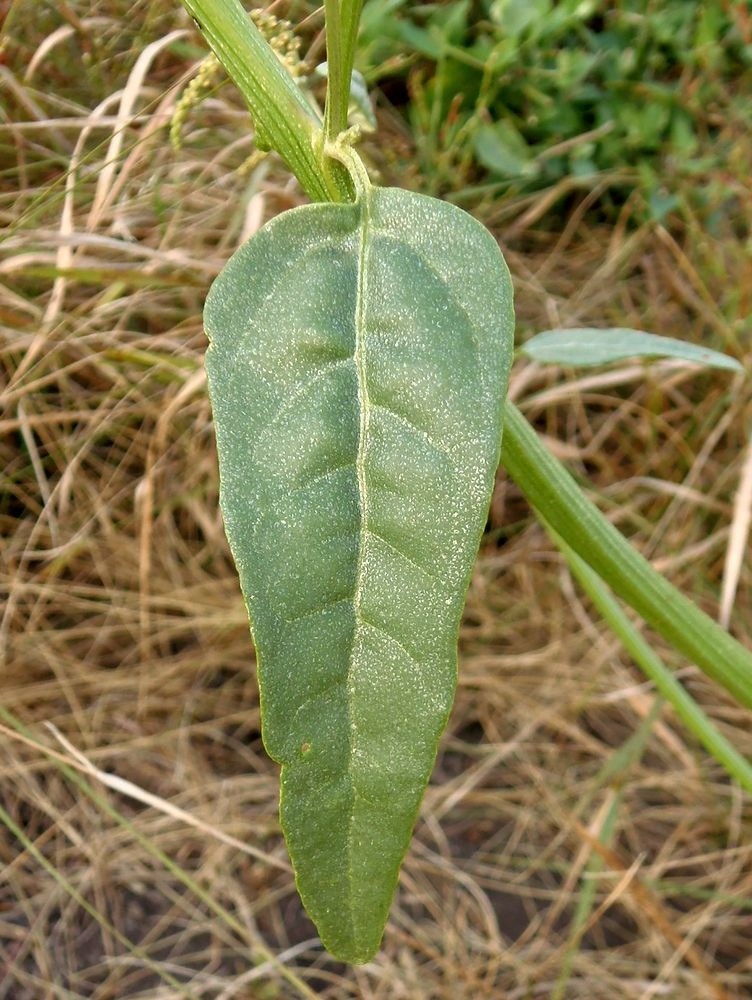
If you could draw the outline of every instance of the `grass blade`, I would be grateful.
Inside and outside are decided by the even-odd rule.
[[[572,572],[606,622],[635,662],[672,706],[678,716],[708,751],[745,790],[752,793],[752,766],[729,742],[671,672],[642,636],[613,597],[598,574],[563,541],[554,531],[548,528],[551,536],[564,555]]]

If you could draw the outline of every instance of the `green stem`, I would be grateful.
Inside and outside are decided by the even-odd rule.
[[[678,591],[641,556],[585,496],[570,474],[544,447],[533,429],[514,405],[506,403],[501,462],[533,506],[574,551],[626,602],[681,653],[695,663],[710,677],[728,689],[741,704],[752,709],[752,654]]]
[[[684,724],[742,787],[752,794],[752,766],[729,742],[666,666],[642,636],[607,589],[600,577],[549,528],[550,534],[566,558],[572,572],[610,628],[619,639],[631,657],[671,705]]]
[[[363,0],[325,0],[326,33],[327,45],[327,69],[328,83],[324,128],[327,140],[334,141],[338,135],[347,129],[348,114],[353,64]]]
[[[338,163],[325,162],[322,124],[291,76],[282,65],[238,0],[183,0],[184,6],[195,20],[211,47],[248,104],[259,136],[281,155],[313,201],[344,201],[351,199],[350,178]]]

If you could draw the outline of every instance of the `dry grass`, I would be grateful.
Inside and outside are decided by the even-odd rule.
[[[253,658],[242,603],[218,515],[216,464],[202,365],[201,304],[208,284],[244,233],[300,198],[296,187],[273,165],[244,178],[236,170],[252,149],[244,115],[232,93],[223,91],[197,113],[180,154],[165,141],[176,85],[200,53],[187,18],[169,4],[81,2],[51,6],[14,4],[0,77],[0,315],[2,346],[2,625],[0,777],[0,1000],[335,998],[458,1000],[474,998],[741,998],[752,995],[752,809],[743,795],[684,732],[593,617],[513,485],[500,478],[489,531],[471,588],[461,638],[461,675],[457,701],[404,872],[382,952],[368,967],[347,970],[324,954],[297,900],[277,822],[277,772],[261,747]],[[576,470],[594,479],[604,508],[680,586],[715,614],[728,551],[744,554],[745,533],[729,531],[752,412],[749,382],[667,366],[630,366],[572,381],[521,364],[514,375],[513,394]],[[658,228],[604,232],[576,216],[563,235],[547,232],[541,200],[484,209],[508,247],[524,329],[585,321],[639,326],[727,348],[750,363],[750,194],[740,186],[734,215],[708,237],[690,216],[673,235]],[[742,752],[752,756],[750,717],[692,669],[677,663],[688,687]],[[743,642],[752,643],[752,569],[742,561],[730,625]]]

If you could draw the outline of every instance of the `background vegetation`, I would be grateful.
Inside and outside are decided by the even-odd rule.
[[[261,747],[253,657],[241,598],[218,516],[216,465],[202,363],[201,307],[209,283],[239,242],[302,195],[277,162],[256,159],[247,115],[232,87],[217,87],[186,121],[179,151],[169,145],[169,123],[179,94],[206,50],[176,1],[18,0],[5,5],[0,70],[0,373],[2,379],[0,525],[0,1000],[351,998],[734,998],[752,995],[752,811],[748,800],[682,729],[599,623],[514,488],[501,473],[463,624],[458,698],[406,867],[382,954],[364,969],[345,969],[323,954],[298,903],[278,826],[276,770]],[[363,149],[382,181],[445,194],[475,213],[498,235],[515,278],[521,335],[554,325],[624,325],[687,338],[752,361],[752,191],[749,186],[752,19],[747,2],[512,2],[421,5],[368,0],[360,67],[375,89],[379,132]],[[715,615],[725,593],[733,633],[752,643],[752,579],[742,521],[752,419],[750,381],[676,366],[625,364],[581,377],[520,362],[511,394],[576,473],[591,481],[602,508],[686,592]],[[750,715],[666,651],[687,687],[741,751],[752,756]],[[275,10],[303,24],[304,57],[321,60],[321,15],[300,4]]]
[[[659,220],[689,197],[691,203],[710,207],[729,198],[722,184],[676,190],[676,180],[707,179],[708,167],[720,168],[733,154],[733,137],[748,129],[748,110],[738,84],[752,66],[750,11],[747,4],[686,2],[679,0],[559,0],[488,0],[422,5],[390,0],[366,6],[361,67],[368,79],[391,85],[402,79],[410,96],[409,114],[422,169],[431,175],[430,185],[455,193],[484,170],[493,193],[538,189],[566,180],[569,191],[591,187],[599,175],[609,193],[600,210],[615,210],[630,194],[636,201],[639,215]]]

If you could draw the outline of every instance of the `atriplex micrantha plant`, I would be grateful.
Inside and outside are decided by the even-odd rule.
[[[397,878],[455,691],[459,622],[499,460],[527,496],[619,637],[683,719],[736,779],[752,792],[752,770],[713,726],[606,595],[606,586],[746,707],[752,707],[752,655],[651,568],[587,499],[505,395],[513,353],[514,312],[509,274],[497,244],[478,222],[454,206],[409,191],[372,186],[346,125],[361,0],[325,0],[328,86],[323,120],[237,0],[183,0],[249,105],[258,137],[282,156],[314,203],[274,218],[235,253],[211,288],[204,312],[209,345],[206,363],[219,452],[222,512],[251,621],[257,652],[264,742],[281,768],[281,820],[304,904],[332,954],[350,963],[366,962],[379,947]],[[626,355],[670,354],[723,367],[739,368],[731,359],[632,331],[556,331],[531,340],[525,349],[540,360],[598,363]]]

